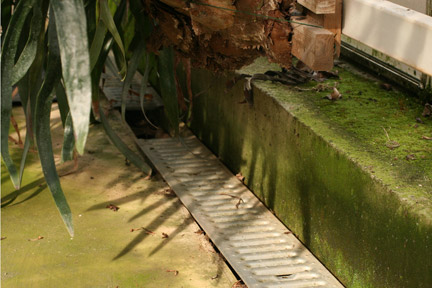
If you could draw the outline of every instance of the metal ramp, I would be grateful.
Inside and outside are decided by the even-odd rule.
[[[258,199],[251,191],[249,191],[194,135],[181,140],[172,138],[166,139],[138,140],[138,144],[153,164],[177,195],[233,268],[249,288],[260,287],[276,288],[337,287],[344,287]]]

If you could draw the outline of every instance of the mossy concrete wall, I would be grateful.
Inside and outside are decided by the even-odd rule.
[[[245,182],[255,193],[347,287],[425,287],[432,287],[432,174],[432,141],[422,140],[421,135],[432,136],[432,120],[424,119],[425,124],[416,124],[415,115],[421,115],[422,105],[413,102],[400,92],[383,90],[373,81],[338,67],[342,79],[338,80],[339,90],[345,95],[342,100],[333,102],[322,98],[327,92],[301,91],[278,84],[257,81],[254,86],[254,105],[240,104],[243,99],[243,82],[227,90],[226,84],[235,74],[216,75],[204,70],[194,71],[192,77],[194,94],[206,91],[195,98],[191,128],[198,137],[235,173],[240,172],[246,177]],[[251,74],[279,68],[266,64],[261,60],[239,72]],[[389,133],[389,137],[401,144],[399,148],[392,150],[385,146],[387,140],[383,127]],[[415,160],[405,160],[404,156],[415,154]],[[310,89],[314,84],[305,84],[301,89]]]

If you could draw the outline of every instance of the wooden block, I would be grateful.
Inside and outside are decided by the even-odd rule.
[[[307,8],[316,14],[330,14],[335,13],[336,9],[336,0],[297,0],[298,3]]]
[[[336,10],[334,14],[327,14],[323,15],[324,19],[323,25],[325,29],[326,29],[334,33],[335,37],[335,58],[338,58],[340,56],[341,36],[342,14],[342,0],[336,0]]]
[[[304,25],[294,24],[294,31],[292,41],[292,54],[304,63],[310,68],[316,71],[327,71],[333,69],[334,40],[334,34],[326,29],[307,26]]]

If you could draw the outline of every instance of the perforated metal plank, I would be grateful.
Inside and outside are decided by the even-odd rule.
[[[340,283],[301,243],[259,200],[254,194],[250,191],[193,135],[182,140],[172,138],[166,139],[138,140],[138,144],[203,229],[248,287],[289,288],[324,287],[330,288],[343,287]]]

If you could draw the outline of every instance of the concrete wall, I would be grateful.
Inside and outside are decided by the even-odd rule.
[[[428,14],[427,7],[428,3],[426,3],[430,0],[390,0],[390,2],[406,7],[425,14]]]
[[[339,124],[331,122],[332,116],[321,118],[327,104],[332,109],[346,104],[341,113],[356,113],[357,108],[353,111],[347,112],[350,106],[355,106],[354,97],[364,97],[379,107],[383,98],[387,97],[373,81],[359,80],[365,88],[357,88],[356,77],[344,72],[345,86],[340,87],[348,102],[331,103],[312,93],[302,93],[274,84],[263,82],[256,83],[253,106],[238,103],[243,100],[243,87],[240,83],[231,90],[225,88],[226,83],[233,75],[219,76],[203,70],[193,72],[193,93],[209,90],[194,99],[194,110],[191,128],[226,164],[234,173],[242,172],[246,179],[246,183],[347,287],[377,287],[381,288],[412,287],[432,287],[432,223],[431,202],[432,187],[429,182],[418,189],[414,188],[401,193],[397,189],[401,184],[376,179],[386,179],[387,160],[371,160],[368,146],[363,146],[360,139],[340,131]],[[426,168],[418,175],[411,174],[410,181],[415,185],[417,179],[430,177],[428,170],[432,165],[429,161]],[[382,135],[382,118],[376,127],[365,128],[365,138],[375,130]],[[323,106],[313,113],[308,103],[312,97]],[[409,175],[414,168],[405,169],[406,162],[400,162],[399,171]],[[372,112],[366,116],[357,115],[359,121],[364,121],[381,112]],[[241,73],[263,72],[250,67]],[[367,95],[363,95],[369,86],[373,90]]]

